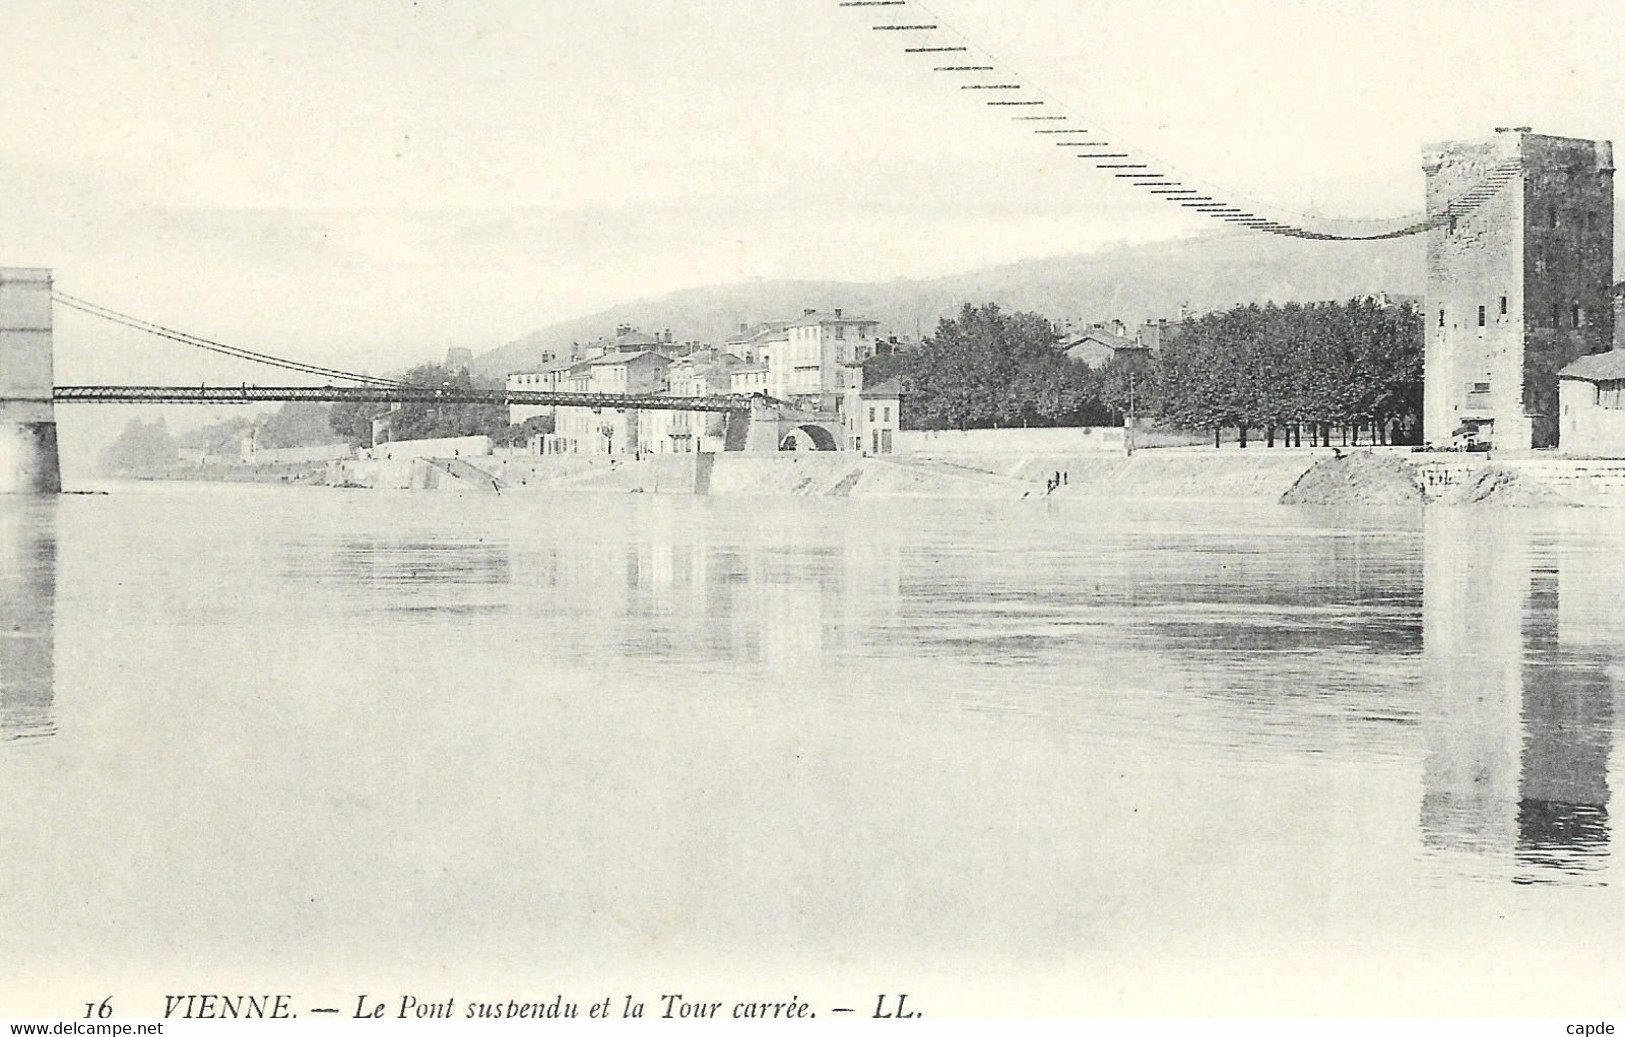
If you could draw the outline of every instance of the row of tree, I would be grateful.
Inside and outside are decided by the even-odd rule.
[[[105,447],[98,458],[101,470],[112,475],[159,470],[177,464],[180,449],[196,449],[211,455],[232,458],[240,456],[243,441],[250,438],[259,450],[321,445],[336,441],[330,424],[328,404],[289,402],[274,410],[252,415],[234,414],[181,433],[171,433],[162,417],[148,422],[136,417],[128,422],[120,435]]]
[[[1048,320],[1031,313],[1006,314],[996,305],[964,306],[956,317],[944,319],[918,350],[875,357],[865,364],[865,385],[895,377],[906,394],[905,423],[910,428],[979,428],[1118,423],[1129,413],[1155,419],[1162,425],[1192,430],[1236,429],[1243,444],[1250,429],[1262,429],[1272,446],[1280,429],[1289,441],[1329,442],[1333,429],[1368,429],[1378,443],[1413,437],[1421,425],[1423,329],[1419,313],[1411,306],[1394,307],[1366,299],[1345,303],[1245,306],[1207,315],[1180,326],[1154,357],[1142,351],[1124,351],[1098,371],[1067,355],[1061,334]]]
[[[1381,305],[1370,299],[1337,304],[1247,306],[1204,316],[1191,323],[1148,366],[1148,396],[1164,423],[1192,429],[1237,428],[1244,443],[1248,429],[1264,429],[1273,444],[1275,429],[1285,429],[1296,440],[1308,429],[1312,441],[1329,443],[1332,429],[1369,429],[1377,442],[1414,438],[1421,426],[1423,329],[1420,315],[1414,307]]]
[[[498,442],[507,442],[509,435],[508,407],[498,404],[480,405],[419,402],[396,405],[376,403],[340,403],[332,405],[329,417],[330,429],[350,445],[367,446],[373,442],[373,421],[387,417],[391,439],[399,440],[488,435]],[[410,385],[459,389],[502,389],[501,380],[474,379],[464,367],[453,369],[439,363],[425,363],[412,368],[398,379]]]
[[[896,377],[907,395],[903,413],[907,427],[925,429],[1079,425],[1105,423],[1112,417],[1101,396],[1098,376],[1083,363],[1065,354],[1060,334],[1049,320],[1033,313],[1004,313],[996,303],[977,307],[966,304],[955,318],[942,318],[935,333],[917,350],[879,355],[865,363],[865,386]]]

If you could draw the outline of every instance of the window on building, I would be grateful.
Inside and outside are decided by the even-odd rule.
[[[1508,297],[1504,295],[1500,297],[1499,311],[1502,316],[1507,315],[1508,311]]]
[[[888,422],[891,420],[889,405],[882,407],[882,422]]]
[[[1548,206],[1548,223],[1550,228],[1555,229],[1559,227],[1559,209],[1555,206]]]
[[[1608,381],[1596,385],[1596,401],[1598,406],[1608,409],[1625,409],[1625,382],[1615,381]]]
[[[1579,328],[1583,326],[1584,314],[1584,309],[1577,304],[1571,307],[1571,327],[1575,328]]]
[[[1485,306],[1479,305],[1477,311],[1477,322],[1479,327],[1485,327],[1487,323],[1487,311]]]
[[[1442,328],[1445,327],[1445,310],[1440,308],[1438,315],[1438,327]]]
[[[1554,329],[1560,327],[1560,305],[1554,302],[1551,306],[1551,325]]]
[[[844,325],[837,325],[835,329],[835,338],[838,340],[845,340],[845,334],[846,329]]]

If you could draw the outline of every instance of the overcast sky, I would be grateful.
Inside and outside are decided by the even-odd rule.
[[[0,264],[52,266],[63,290],[235,344],[376,371],[439,355],[451,344],[481,351],[553,321],[673,288],[759,277],[880,279],[917,276],[1207,229],[1198,219],[1138,198],[972,103],[836,0],[282,0],[274,4],[212,0],[9,0],[0,25]],[[1393,215],[1421,208],[1420,145],[1517,123],[1572,136],[1625,137],[1621,19],[1605,3],[1267,2],[1260,0],[930,0],[939,15],[1059,97],[1173,164],[1256,200],[1339,215]],[[187,364],[165,343],[138,344],[67,314],[59,318],[59,382],[247,379],[255,372]]]

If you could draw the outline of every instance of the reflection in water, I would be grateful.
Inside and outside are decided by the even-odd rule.
[[[0,787],[27,789],[0,813],[0,974],[23,974],[47,933],[63,959],[272,975],[366,960],[406,973],[472,948],[470,969],[510,961],[520,978],[572,963],[715,958],[837,962],[858,946],[880,963],[966,948],[1076,976],[1184,948],[1201,957],[1303,961],[1329,948],[1546,946],[1560,919],[1566,946],[1603,949],[1625,921],[1625,883],[1585,889],[1607,875],[1612,662],[1620,650],[1609,590],[1625,576],[1625,534],[1608,515],[1352,516],[1289,509],[950,502],[492,495],[466,498],[176,485],[77,499],[0,527],[0,630],[27,628],[60,648],[50,691],[51,656],[8,636],[0,660],[1,739],[58,725],[56,737],[0,744]],[[1564,882],[1557,896],[1510,880]]]
[[[54,731],[53,704],[54,612],[56,581],[55,501],[49,500],[9,501],[0,513],[0,738],[9,741],[50,736]]]
[[[509,560],[505,546],[463,536],[447,535],[433,537],[416,534],[396,537],[377,535],[301,539],[288,544],[286,573],[294,579],[324,583],[338,583],[365,592],[377,592],[372,610],[385,613],[416,615],[423,618],[455,618],[463,615],[504,610],[500,601],[470,597],[469,588],[502,587],[510,582]]]
[[[1594,880],[1606,859],[1608,843],[1608,769],[1612,738],[1612,687],[1606,643],[1593,643],[1610,589],[1606,573],[1572,560],[1563,572],[1548,562],[1527,527],[1497,517],[1441,511],[1428,517],[1425,551],[1424,662],[1427,743],[1421,821],[1425,844],[1437,849],[1460,850],[1511,860],[1516,883]]]
[[[770,543],[739,546],[704,542],[670,529],[654,529],[626,545],[547,546],[534,560],[538,600],[531,605],[553,614],[559,626],[567,626],[578,611],[596,617],[588,638],[599,643],[558,643],[561,653],[594,655],[609,643],[620,657],[633,660],[761,664],[771,675],[809,677],[818,673],[833,656],[862,647],[866,633],[897,609],[902,560],[895,543],[873,543],[849,551],[836,546]]]
[[[385,615],[453,625],[474,613],[500,613],[546,644],[548,657],[562,661],[596,661],[606,654],[633,664],[718,665],[723,663],[759,666],[770,676],[807,679],[820,673],[833,657],[868,645],[898,610],[903,564],[896,537],[865,527],[826,543],[807,543],[799,523],[785,530],[755,529],[742,539],[707,528],[699,508],[657,502],[647,513],[619,511],[588,528],[548,515],[532,523],[494,527],[474,537],[461,530],[414,529],[409,533],[291,538],[279,552],[282,575],[303,587],[341,588],[345,604],[369,620]]]

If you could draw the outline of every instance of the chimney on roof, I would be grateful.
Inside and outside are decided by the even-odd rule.
[[[843,312],[842,308],[836,307],[838,308],[834,308],[834,315],[836,319],[841,319]]]
[[[740,322],[738,326],[738,331],[741,336],[748,333],[749,328],[748,324],[744,322]]]
[[[810,317],[817,311],[813,308],[805,308],[803,312],[803,317]]]

